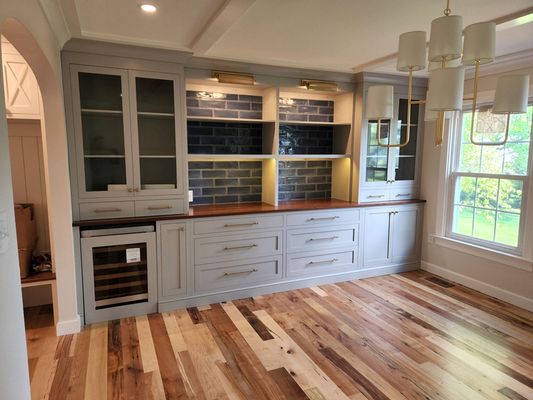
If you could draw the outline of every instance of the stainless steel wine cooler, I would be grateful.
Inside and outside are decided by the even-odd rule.
[[[154,226],[135,226],[105,229],[87,230],[81,232],[85,323],[89,323],[157,312],[157,294],[156,265],[157,261]]]

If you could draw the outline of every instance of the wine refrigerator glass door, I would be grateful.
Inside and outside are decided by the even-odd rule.
[[[87,323],[120,318],[148,313],[156,311],[156,276],[155,233],[137,233],[120,235],[82,238],[82,251],[84,283],[85,317]]]

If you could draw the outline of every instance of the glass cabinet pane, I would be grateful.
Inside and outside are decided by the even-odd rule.
[[[98,247],[92,248],[93,256],[93,272],[96,309],[107,307],[111,305],[128,304],[140,302],[146,302],[148,298],[148,278],[147,243],[137,243],[135,244],[121,245]]]
[[[79,82],[79,91],[81,110],[81,122],[85,178],[85,188],[87,192],[115,190],[125,190],[127,182],[126,173],[126,152],[125,148],[122,97],[122,77],[118,75],[108,75],[96,73],[80,72],[78,76]]]
[[[174,189],[177,181],[176,164],[176,131],[174,109],[174,81],[169,80],[136,77],[136,83],[138,136],[139,148],[141,190]]]
[[[366,182],[385,182],[387,179],[387,174],[389,155],[388,149],[378,145],[377,136],[377,121],[368,121],[368,128],[367,149],[366,158]],[[380,138],[381,142],[388,143],[389,141],[390,122],[381,122]]]
[[[419,110],[419,104],[411,105],[410,141],[406,146],[400,148],[390,149],[394,154],[394,166],[395,180],[397,181],[410,180],[415,180],[416,160],[417,138]],[[407,130],[407,99],[399,99],[397,130],[397,143],[402,143],[406,140]]]

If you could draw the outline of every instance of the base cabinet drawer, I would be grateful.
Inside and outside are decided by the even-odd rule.
[[[195,290],[198,292],[211,292],[223,290],[236,289],[244,288],[258,284],[271,282],[280,279],[282,265],[280,256],[275,258],[262,260],[258,259],[251,261],[243,260],[239,262],[223,263],[212,264],[195,267]]]
[[[84,220],[99,219],[133,217],[135,213],[134,201],[129,202],[112,202],[90,203],[80,203],[80,219]]]
[[[316,275],[317,276],[332,274],[336,273],[354,271],[357,267],[357,251],[354,249],[331,252],[317,252],[301,254],[292,254],[287,257],[287,275],[291,277]]]
[[[390,193],[389,189],[366,189],[360,191],[359,201],[363,203],[376,202],[381,202],[390,200]]]
[[[248,230],[271,229],[279,228],[283,227],[283,215],[260,216],[254,215],[248,217],[216,218],[194,222],[194,226],[193,230],[195,235],[221,233]]]
[[[337,210],[314,212],[316,211],[309,212],[307,211],[292,213],[287,216],[287,226],[296,226],[307,227],[323,225],[328,225],[335,226],[341,224],[352,224],[359,221],[360,216],[358,209],[353,209],[351,210]]]
[[[405,187],[403,188],[399,188],[391,189],[390,194],[390,200],[393,201],[406,200],[413,199],[417,197],[417,193],[414,187]]]
[[[195,264],[203,264],[223,261],[238,260],[244,258],[252,258],[263,257],[281,254],[282,250],[282,240],[283,236],[281,231],[265,232],[251,234],[229,235],[206,238],[197,238],[194,242]]]
[[[183,199],[171,199],[167,200],[147,200],[135,201],[135,215],[138,216],[166,215],[173,214],[179,214],[184,213],[184,208],[185,208]]]
[[[289,230],[287,234],[287,252],[302,251],[311,251],[336,247],[345,246],[343,247],[353,246],[358,244],[358,226],[352,226],[348,227],[328,228],[308,230]]]

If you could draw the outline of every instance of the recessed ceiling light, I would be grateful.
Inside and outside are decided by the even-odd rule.
[[[155,13],[157,10],[157,8],[154,4],[150,3],[140,3],[139,6],[143,12],[148,13]]]

